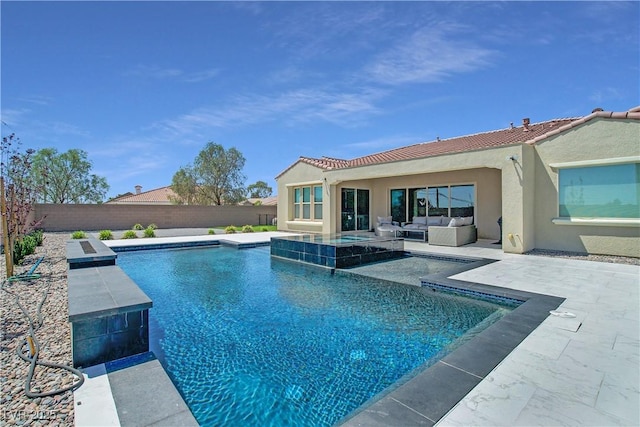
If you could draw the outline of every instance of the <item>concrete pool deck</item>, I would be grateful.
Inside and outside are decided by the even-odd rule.
[[[501,250],[494,250],[487,242],[456,248],[435,247],[405,241],[405,250],[421,252],[432,252],[498,259],[495,263],[455,275],[454,279],[567,298],[557,310],[576,314],[575,318],[550,316],[516,348],[484,379],[435,425],[446,426],[481,425],[490,426],[562,425],[597,426],[612,425],[631,426],[640,425],[640,295],[640,266],[525,255],[504,254]]]
[[[557,310],[574,313],[575,317],[549,316],[446,414],[437,420],[411,407],[411,403],[392,398],[397,407],[412,413],[411,417],[398,419],[390,408],[379,410],[364,419],[355,417],[346,422],[350,425],[399,425],[441,425],[640,425],[640,294],[640,266],[525,255],[504,254],[499,246],[487,241],[456,248],[430,246],[426,243],[405,241],[405,250],[410,251],[495,259],[497,262],[455,275],[453,279],[566,298]],[[267,241],[274,236],[291,234],[275,232],[224,235],[186,236],[197,231],[172,230],[173,236],[166,236],[167,230],[158,230],[158,238],[121,241],[133,245],[182,241],[225,240],[241,243],[259,243]],[[97,412],[93,420],[85,419],[76,425],[117,425],[109,415],[99,416]],[[82,420],[82,406],[76,406],[76,421]],[[126,426],[125,420],[120,417],[120,423]],[[112,246],[116,241],[105,242]]]

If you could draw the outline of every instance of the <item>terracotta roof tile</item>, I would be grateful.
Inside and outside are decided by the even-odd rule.
[[[342,167],[355,167],[381,163],[430,157],[439,155],[465,152],[512,144],[523,143],[568,124],[577,119],[573,118],[566,118],[531,124],[526,127],[522,126],[452,138],[421,143],[361,157],[349,161]]]
[[[523,143],[534,144],[596,118],[631,119],[640,120],[640,106],[624,112],[595,111],[591,114],[583,117],[557,119],[515,127],[458,137],[415,144],[348,160],[325,157],[319,159],[303,157],[277,176],[279,177],[300,161],[325,170],[364,166],[399,161],[418,159],[447,154],[461,153],[489,148]]]
[[[249,198],[246,200],[252,204],[254,204],[259,201],[260,201],[262,206],[276,206],[277,204],[277,196],[268,196],[270,197],[260,198]]]
[[[167,186],[135,194],[118,198],[106,203],[121,204],[172,204],[168,196],[176,196],[169,186]]]

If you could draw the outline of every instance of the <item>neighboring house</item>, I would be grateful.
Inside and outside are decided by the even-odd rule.
[[[156,205],[169,205],[173,204],[170,199],[176,196],[169,186],[159,188],[143,192],[141,186],[137,185],[135,188],[136,193],[124,195],[106,202],[110,204],[133,204]],[[254,205],[258,202],[263,206],[277,206],[277,196],[272,197],[262,198],[250,198],[239,204],[250,206]]]
[[[302,157],[276,177],[278,188],[278,230],[329,234],[373,229],[376,217],[391,215],[396,222],[409,222],[413,216],[436,215],[454,216],[473,215],[479,238],[501,240],[504,252],[522,253],[535,248],[640,257],[640,106],[625,112],[606,112],[599,109],[584,117],[559,119],[536,123],[523,119],[522,126],[408,146],[349,160],[324,157],[319,159]]]
[[[143,192],[141,186],[137,185],[135,188],[135,194],[122,196],[105,203],[114,204],[132,204],[155,205],[171,205],[170,196],[174,198],[175,194],[169,186],[159,188]]]
[[[277,204],[277,196],[269,196],[271,197],[259,198],[249,198],[245,201],[239,204],[248,205],[254,205],[257,203],[262,206],[276,206]]]

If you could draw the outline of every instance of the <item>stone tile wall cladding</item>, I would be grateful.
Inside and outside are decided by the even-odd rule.
[[[275,256],[318,265],[331,268],[346,268],[363,264],[401,257],[405,255],[403,247],[398,247],[398,242],[390,241],[337,246],[335,245],[276,238],[271,239],[271,255]]]
[[[146,226],[152,223],[161,228],[202,228],[251,225],[270,225],[272,220],[277,215],[277,206],[238,206],[234,205],[224,206],[139,205],[93,204],[36,204],[30,218],[30,222],[42,220],[41,227],[48,231],[95,231],[107,229],[112,230],[124,230],[131,229],[133,225],[138,223]]]
[[[67,276],[68,284],[68,307],[71,326],[73,366],[78,367],[85,367],[145,352],[149,349],[149,310],[152,306],[152,301],[116,264],[117,255],[99,240],[91,238],[84,240],[69,240],[66,247],[68,266]]]

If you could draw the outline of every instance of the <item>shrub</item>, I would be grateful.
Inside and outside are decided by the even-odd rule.
[[[270,230],[266,227],[263,227],[262,230],[263,232],[267,232]]]
[[[83,239],[87,238],[87,236],[85,232],[81,231],[76,231],[71,234],[72,239]]]
[[[122,239],[131,239],[136,238],[138,237],[135,231],[133,230],[128,230],[124,232],[122,236]]]
[[[251,233],[255,231],[253,229],[251,225],[246,225],[242,227],[242,232],[245,233]]]
[[[142,230],[145,228],[140,224],[138,223],[134,225],[132,229],[135,230]]]
[[[236,233],[236,229],[235,226],[230,225],[225,228],[225,233],[228,234],[232,234]]]
[[[29,233],[36,241],[36,245],[38,246],[42,246],[44,238],[44,233],[42,229],[36,229]]]
[[[152,223],[147,226],[148,229],[156,230],[158,228],[156,224],[154,223]]]
[[[214,229],[209,229],[208,232],[209,235],[215,235],[216,233]]]
[[[37,245],[36,239],[30,235],[26,235],[21,239],[17,240],[14,245],[13,260],[14,264],[19,264],[23,260],[25,256],[35,253],[35,249]]]
[[[101,230],[99,233],[99,239],[102,240],[110,240],[114,239],[113,234],[111,230]]]
[[[156,237],[155,234],[154,229],[150,227],[147,227],[144,231],[143,233],[145,238],[151,238]]]

